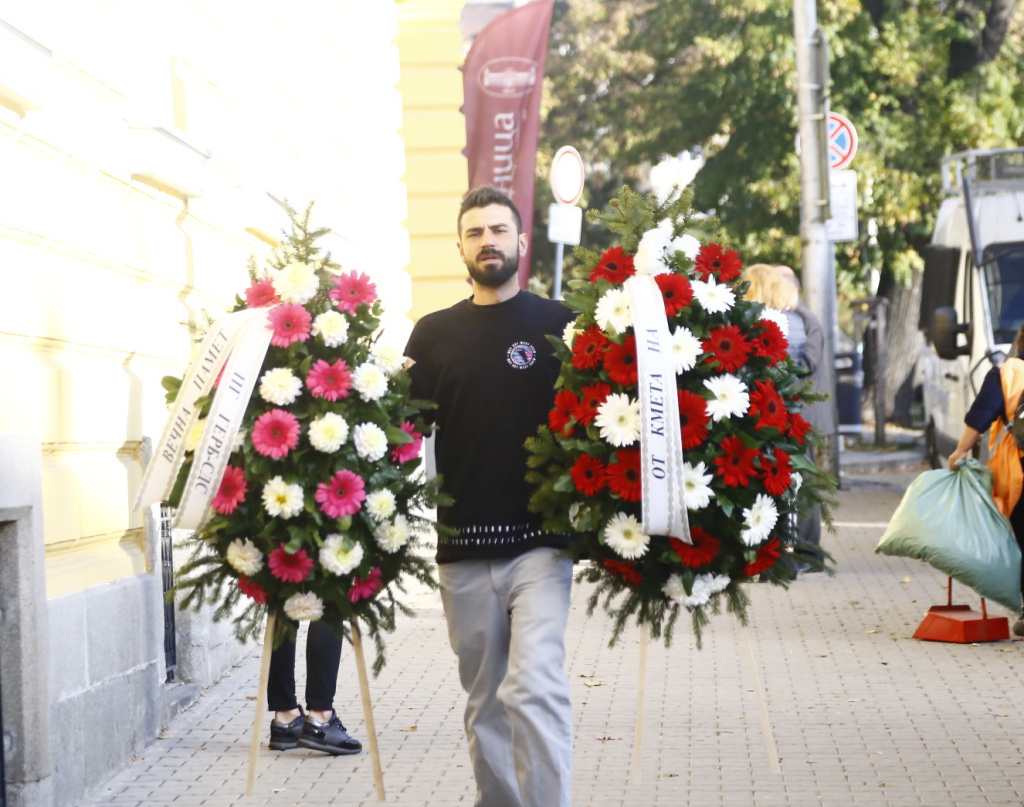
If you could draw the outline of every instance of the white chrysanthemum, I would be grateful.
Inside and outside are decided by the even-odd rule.
[[[395,512],[397,505],[397,500],[393,492],[385,488],[380,490],[373,491],[367,495],[364,504],[364,508],[369,515],[378,523],[382,523],[391,517]]]
[[[761,313],[761,319],[771,321],[778,325],[784,336],[788,338],[789,332],[789,321],[785,313],[773,308],[765,307]]]
[[[279,406],[285,406],[294,402],[302,392],[302,380],[295,375],[290,369],[283,367],[266,370],[260,381],[259,394],[264,400]]]
[[[384,431],[374,423],[367,422],[357,425],[353,431],[353,441],[359,456],[370,461],[376,461],[382,458],[387,450],[387,440]]]
[[[684,461],[682,474],[683,480],[683,497],[689,511],[702,509],[708,505],[713,495],[713,491],[709,484],[713,478],[713,474],[705,474],[706,468],[704,462],[699,462],[695,467]]]
[[[354,370],[351,377],[352,386],[364,401],[375,401],[382,397],[387,391],[388,380],[381,368],[374,364],[368,362],[361,365]]]
[[[644,532],[641,524],[634,516],[624,513],[618,513],[606,523],[604,530],[605,543],[620,556],[626,559],[634,559],[640,557],[646,553],[651,538]]]
[[[347,318],[340,311],[331,310],[320,314],[314,319],[311,332],[314,337],[320,337],[327,347],[338,347],[346,341],[349,327]]]
[[[339,534],[331,534],[324,541],[319,553],[320,564],[331,573],[339,576],[347,574],[355,570],[362,561],[364,553],[361,543],[347,538]]]
[[[263,553],[248,539],[236,539],[228,545],[226,552],[226,559],[231,566],[243,575],[252,576],[259,572],[263,566]]]
[[[192,427],[185,438],[184,445],[185,450],[189,452],[194,452],[200,443],[206,426],[206,419],[199,419]]]
[[[385,552],[392,553],[396,552],[409,541],[409,527],[407,519],[401,515],[397,515],[393,521],[380,524],[374,531],[374,536],[377,543]]]
[[[798,493],[803,482],[802,474],[798,472],[794,471],[792,474],[791,479],[792,479],[791,486],[792,493],[795,495]]]
[[[572,322],[567,323],[563,331],[563,340],[565,344],[571,348],[573,344],[574,339],[577,334],[582,332],[582,329],[576,328],[576,320],[570,321]]]
[[[749,395],[747,385],[736,376],[732,374],[724,374],[704,380],[704,385],[715,397],[706,403],[707,412],[716,422],[728,417],[741,417],[749,410]]]
[[[291,262],[272,277],[272,283],[275,291],[282,302],[289,303],[306,304],[316,293],[319,286],[319,280],[313,267],[303,263]]]
[[[618,447],[631,445],[639,438],[642,424],[639,409],[639,401],[630,399],[626,394],[614,393],[609,395],[599,407],[594,423],[600,430],[600,436],[609,443]]]
[[[275,476],[263,487],[262,496],[264,506],[269,515],[286,519],[294,517],[303,510],[304,501],[302,485],[286,483],[281,476]]]
[[[757,494],[754,504],[749,508],[744,508],[743,514],[745,522],[745,526],[741,533],[741,537],[746,545],[751,546],[759,544],[768,538],[778,519],[778,512],[774,499],[764,494]]]
[[[691,281],[694,297],[706,312],[711,314],[718,313],[723,313],[731,309],[735,301],[735,295],[731,287],[725,283],[716,283],[713,276],[710,276],[707,281],[695,280]]]
[[[294,594],[285,601],[283,609],[287,617],[296,621],[315,621],[322,618],[324,611],[323,601],[313,592]]]
[[[700,340],[685,326],[679,326],[672,333],[672,353],[675,364],[675,371],[677,375],[693,369],[696,365],[697,360],[704,351]]]
[[[649,178],[650,183],[660,203],[664,203],[675,189],[683,190],[692,182],[704,163],[703,156],[693,156],[688,152],[684,152],[677,156],[668,156],[663,158],[650,169]]]
[[[609,290],[601,297],[596,306],[594,316],[598,325],[607,332],[619,334],[625,331],[633,324],[629,307],[630,295],[624,288],[614,288]]]
[[[386,343],[379,339],[371,350],[371,356],[375,364],[388,376],[393,375],[403,368],[405,362],[405,357],[401,349],[390,343]]]
[[[309,429],[309,437],[311,445],[317,450],[326,453],[336,452],[347,439],[349,432],[349,426],[342,416],[335,413],[326,413],[311,423]]]
[[[729,584],[730,578],[725,575],[702,574],[697,576],[694,580],[690,596],[685,596],[680,600],[681,604],[687,607],[700,607],[704,605],[710,600],[711,596],[725,589]]]
[[[243,447],[245,439],[247,435],[247,430],[239,429],[235,435],[233,441],[232,452],[240,451]]]
[[[689,260],[694,260],[697,256],[701,246],[699,240],[688,233],[674,239],[670,245],[670,250],[674,252],[682,252]]]
[[[686,595],[686,588],[683,584],[683,579],[677,574],[670,574],[661,589],[662,593],[671,600],[682,600]]]
[[[634,259],[634,267],[638,275],[659,275],[669,270],[666,260],[666,252],[669,248],[673,238],[672,233],[673,224],[669,219],[663,219],[656,227],[645,232],[641,238]]]

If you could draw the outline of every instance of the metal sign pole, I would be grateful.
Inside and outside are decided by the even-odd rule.
[[[553,299],[558,300],[562,300],[562,291],[561,293],[564,249],[564,244],[561,242],[556,242],[556,249],[554,269],[553,290]]]

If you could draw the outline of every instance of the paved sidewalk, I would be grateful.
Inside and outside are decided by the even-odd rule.
[[[805,575],[788,592],[766,585],[750,584],[751,623],[744,631],[729,614],[713,618],[700,652],[683,623],[671,648],[649,645],[642,763],[638,782],[631,777],[639,632],[633,628],[616,648],[608,648],[609,622],[602,614],[585,617],[586,586],[576,587],[568,635],[569,671],[573,688],[575,733],[574,804],[578,807],[660,806],[881,805],[1018,805],[1024,802],[1024,643],[1008,641],[973,646],[919,641],[910,638],[929,605],[946,603],[945,577],[923,562],[874,555],[873,550],[912,473],[845,476],[835,534],[824,538],[837,563],[837,576]],[[302,750],[274,753],[263,749],[254,797],[243,797],[259,659],[251,655],[168,727],[165,735],[82,807],[271,805],[275,807],[377,805],[369,755],[334,758]],[[402,620],[389,642],[389,665],[371,682],[389,805],[472,805],[474,790],[462,728],[463,701],[437,595],[422,590],[413,597],[419,618]],[[338,710],[352,733],[366,743],[352,654],[346,646]],[[957,585],[953,600],[979,606],[975,595]],[[771,735],[766,733],[755,682],[759,683]],[[773,769],[769,735],[778,754],[778,769]],[[1003,609],[990,603],[990,615],[1006,615]]]

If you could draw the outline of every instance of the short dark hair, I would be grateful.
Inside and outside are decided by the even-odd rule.
[[[510,197],[502,190],[492,185],[483,185],[467,192],[463,197],[459,212],[457,224],[457,231],[461,239],[461,223],[464,213],[471,209],[482,208],[494,205],[501,205],[511,209],[517,228],[517,234],[521,234],[523,230],[521,215]]]

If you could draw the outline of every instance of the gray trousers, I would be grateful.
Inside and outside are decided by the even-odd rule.
[[[465,718],[469,749],[477,785],[476,807],[571,807],[572,726],[568,676],[565,671],[565,637],[572,577],[572,561],[554,549],[540,548],[508,560],[477,560],[440,564],[439,571],[442,598],[452,647],[458,658],[460,680],[468,695]]]

